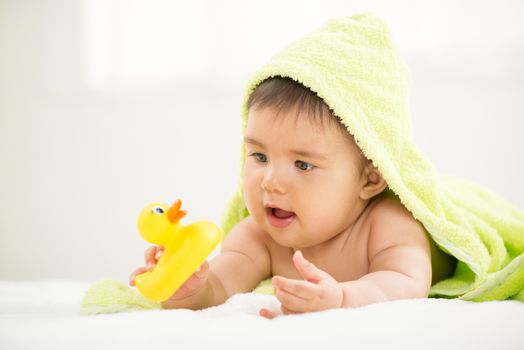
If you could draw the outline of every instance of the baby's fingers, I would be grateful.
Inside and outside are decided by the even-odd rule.
[[[164,250],[164,248],[159,246],[152,246],[145,251],[144,256],[145,261],[146,265],[149,269],[153,268],[154,266],[160,258]]]
[[[162,255],[164,251],[164,248],[160,246],[158,246],[156,252],[155,256],[155,260],[158,261]]]
[[[300,312],[294,311],[289,309],[284,306],[281,306],[281,308],[280,312],[276,311],[273,311],[266,308],[263,308],[259,310],[259,315],[268,319],[272,319],[281,315],[299,314]]]
[[[153,258],[156,253],[157,246],[152,246],[147,249],[146,250],[144,254],[144,261],[145,261],[147,265],[147,263],[153,260]]]
[[[311,300],[307,300],[300,297],[292,294],[280,288],[275,288],[275,297],[281,302],[282,311],[284,314],[289,313],[306,312],[314,310],[314,304]]]
[[[284,290],[289,293],[297,296],[303,299],[310,300],[314,299],[321,294],[321,287],[314,283],[308,281],[291,279],[285,278],[278,276],[273,276],[272,282],[275,288]]]
[[[141,267],[133,271],[129,277],[129,283],[131,286],[135,286],[135,280],[136,276],[137,276],[148,271],[149,270],[145,267]]]
[[[259,310],[259,315],[268,319],[272,319],[280,315],[280,314],[281,313],[277,312],[264,308],[263,308]]]

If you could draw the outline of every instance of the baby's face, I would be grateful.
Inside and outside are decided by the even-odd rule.
[[[245,138],[246,156],[244,172],[244,196],[247,208],[256,222],[280,245],[297,249],[316,245],[328,240],[350,227],[357,218],[362,208],[362,201],[359,196],[361,187],[366,183],[358,168],[363,156],[351,136],[342,134],[332,123],[324,123],[323,127],[316,125],[305,115],[296,116],[296,112],[282,113],[276,118],[272,108],[250,109]]]

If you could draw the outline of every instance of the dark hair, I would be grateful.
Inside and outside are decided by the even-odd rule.
[[[291,78],[277,76],[266,79],[258,85],[249,97],[247,105],[248,109],[253,108],[257,109],[270,107],[276,109],[277,115],[281,112],[289,112],[295,110],[297,117],[300,111],[305,111],[308,118],[316,124],[323,127],[324,123],[334,123],[342,132],[347,133],[347,129],[324,101],[317,94],[307,87]]]
[[[324,122],[333,125],[345,136],[353,138],[339,117],[335,115],[326,102],[313,91],[299,82],[287,77],[276,76],[267,79],[258,85],[249,97],[247,104],[248,109],[275,108],[278,116],[282,112],[286,113],[295,110],[297,118],[301,111],[306,111],[307,118],[314,124],[324,127]],[[367,159],[363,154],[358,168],[362,172],[367,163]]]

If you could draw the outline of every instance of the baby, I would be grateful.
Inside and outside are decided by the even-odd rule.
[[[292,79],[277,76],[264,80],[249,97],[247,126],[245,132],[245,159],[243,183],[244,200],[250,215],[238,223],[229,233],[223,243],[221,253],[209,262],[205,262],[170,299],[163,302],[163,307],[200,309],[224,303],[232,294],[252,291],[261,281],[270,277],[283,314],[303,313],[337,308],[356,307],[390,300],[427,297],[431,285],[453,274],[455,260],[438,249],[422,226],[387,188],[387,184],[380,172],[363,154],[352,136],[326,103],[308,88]],[[151,247],[145,253],[146,266],[139,268],[130,275],[131,286],[135,276],[154,267],[162,252],[162,247]],[[279,314],[275,311],[260,309],[260,315],[271,319]]]

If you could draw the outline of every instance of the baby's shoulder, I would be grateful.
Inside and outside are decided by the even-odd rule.
[[[417,221],[396,195],[390,192],[385,192],[374,199],[368,215],[369,216],[369,220],[375,223],[385,222],[389,224],[393,221],[397,223],[401,221],[415,223],[417,223]]]
[[[368,242],[368,251],[372,256],[377,252],[381,251],[390,247],[402,245],[415,246],[427,246],[427,237],[423,226],[409,211],[394,194],[386,193],[378,197],[370,210],[369,216],[370,228]]]
[[[232,237],[245,241],[262,241],[266,240],[267,234],[257,225],[252,217],[248,216],[239,221],[231,230],[228,234],[226,238],[228,240],[232,240]]]

